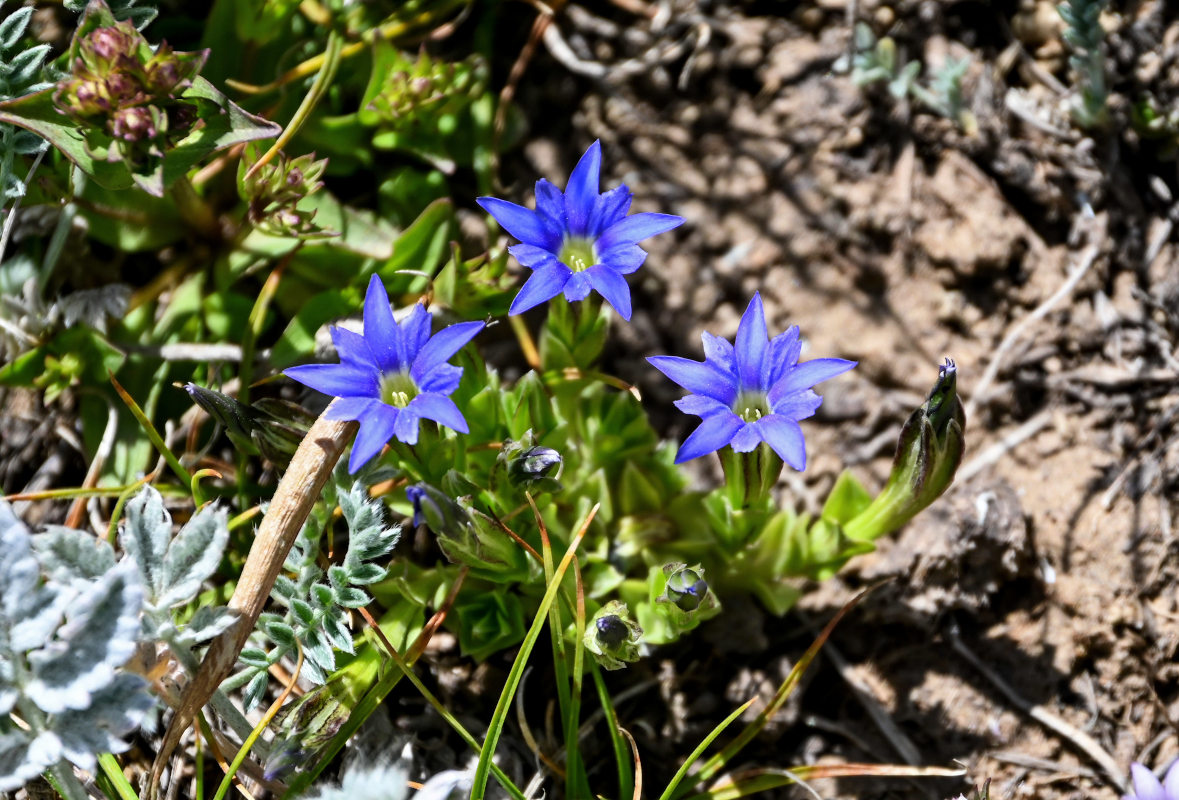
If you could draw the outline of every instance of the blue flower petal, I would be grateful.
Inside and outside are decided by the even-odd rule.
[[[560,237],[556,236],[540,215],[522,206],[493,197],[480,197],[476,202],[486,211],[512,236],[524,243],[534,245],[554,252],[560,245]]]
[[[1168,770],[1164,779],[1163,783],[1166,795],[1173,800],[1179,799],[1179,761],[1176,761]]]
[[[750,452],[759,446],[762,442],[762,438],[755,424],[748,422],[744,422],[742,427],[735,433],[730,443],[730,445],[735,452],[742,453],[746,453]]]
[[[1134,789],[1134,797],[1138,800],[1171,800],[1154,774],[1146,767],[1138,763],[1132,763],[1131,767]]]
[[[542,178],[536,184],[535,193],[537,208],[537,212],[546,216],[555,223],[563,224],[565,220],[565,198],[560,189],[547,180]]]
[[[730,407],[737,397],[737,387],[731,376],[725,374],[714,365],[671,356],[653,356],[646,359],[669,378],[690,392],[712,398]]]
[[[361,335],[341,327],[333,326],[330,331],[336,350],[342,364],[374,370],[379,372],[380,368],[367,340]]]
[[[353,445],[349,461],[349,472],[353,474],[380,452],[392,436],[401,411],[395,407],[373,400],[370,408],[358,417],[360,427]]]
[[[598,256],[598,262],[622,274],[631,274],[641,267],[648,255],[639,245],[624,244],[616,246],[608,251],[601,252]]]
[[[763,382],[763,378],[768,378],[768,371],[764,369],[766,365],[766,357],[769,343],[762,302],[759,293],[755,293],[740,321],[735,342],[736,363],[741,390],[764,390],[768,388]]]
[[[775,398],[772,391],[766,398],[772,413],[798,421],[813,416],[822,403],[822,398],[809,389],[785,397]]]
[[[724,412],[731,413],[729,406],[713,398],[696,394],[690,394],[674,402],[674,405],[684,413],[705,417]]]
[[[469,428],[464,417],[452,400],[443,394],[429,393],[423,393],[414,398],[410,406],[420,417],[428,419],[461,433],[469,433]]]
[[[453,324],[438,332],[422,347],[409,372],[416,385],[420,387],[431,373],[450,359],[483,329],[485,323],[476,321]]]
[[[789,418],[775,414],[772,414],[762,418],[755,423],[762,438],[782,460],[798,471],[804,471],[806,464],[806,449],[804,435],[797,422]]]
[[[564,193],[566,217],[569,232],[575,236],[585,236],[598,196],[600,180],[601,150],[599,141],[595,141],[581,158],[571,174]]]
[[[633,193],[623,184],[599,195],[595,201],[594,210],[588,225],[586,236],[597,237],[605,230],[624,218],[628,212],[633,199]]]
[[[735,361],[735,351],[733,345],[727,340],[705,331],[702,335],[703,347],[706,361],[712,363],[723,371],[732,375],[736,380]]]
[[[620,273],[604,265],[595,265],[586,270],[583,274],[596,291],[614,308],[623,319],[629,321],[632,314],[632,307],[630,291],[625,279]]]
[[[583,301],[588,295],[593,287],[586,276],[585,272],[572,272],[564,286],[564,294],[566,299],[571,302]]]
[[[507,248],[520,264],[531,269],[538,269],[559,262],[555,254],[533,245],[519,244]]]
[[[345,364],[311,364],[287,368],[284,372],[285,375],[321,393],[334,396],[363,396],[375,398],[378,396],[378,373],[372,370]]]
[[[421,392],[430,392],[449,395],[458,388],[463,371],[462,367],[449,364],[442,364],[423,377],[422,381],[416,384]]]
[[[678,464],[718,450],[727,445],[745,422],[731,412],[727,414],[717,414],[705,419],[679,448],[674,462]]]
[[[768,361],[770,365],[767,386],[774,386],[787,371],[797,364],[802,345],[798,325],[790,327],[783,333],[772,338],[769,346]]]
[[[367,415],[374,406],[380,406],[384,405],[379,399],[365,397],[339,397],[329,407],[326,413],[328,419],[343,421],[360,421]]]
[[[511,304],[508,315],[514,315],[522,313],[552,298],[561,292],[573,272],[562,263],[558,262],[535,270],[526,282]]]
[[[399,410],[393,432],[394,437],[408,445],[413,445],[417,443],[419,433],[420,419],[412,405]]]
[[[609,227],[600,236],[597,243],[599,248],[604,251],[620,244],[634,244],[647,238],[680,226],[684,221],[682,217],[672,215],[648,212],[644,212],[625,217]]]
[[[430,338],[432,316],[422,303],[416,303],[400,323],[401,336],[403,351],[398,354],[402,359],[402,366],[411,364]]]
[[[856,366],[857,362],[834,358],[824,358],[811,360],[798,365],[791,369],[776,383],[771,388],[770,395],[786,396],[812,387],[819,383],[848,371]]]
[[[371,278],[365,297],[363,327],[364,335],[379,366],[382,371],[399,371],[404,364],[398,360],[403,347],[401,332],[394,319],[386,290],[380,278],[374,274]]]

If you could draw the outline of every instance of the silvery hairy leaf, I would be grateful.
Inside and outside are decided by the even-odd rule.
[[[154,703],[151,697],[144,691],[146,684],[141,677],[128,673],[119,673],[111,684],[92,695],[92,702],[87,709],[67,711],[53,718],[54,729],[61,741],[63,756],[84,770],[95,771],[95,753],[120,752],[128,748],[122,737],[134,730]]]
[[[135,651],[143,592],[133,565],[125,563],[117,566],[71,603],[65,624],[58,630],[57,636],[42,649],[30,653],[28,659],[33,675],[25,690],[35,704],[48,713],[59,713],[69,709],[84,709],[91,704],[93,694],[111,685],[115,679],[115,668],[125,663]]]
[[[340,495],[339,503],[350,532],[349,548],[344,561],[344,568],[350,571],[357,569],[365,562],[385,555],[393,549],[400,537],[400,526],[385,527],[382,505],[369,500],[367,490],[363,483],[357,481],[349,492]]]
[[[0,733],[0,792],[7,792],[19,789],[61,758],[62,749],[58,737],[51,733],[43,733],[34,740],[29,733],[19,729],[15,729]]]
[[[158,607],[169,608],[189,602],[199,593],[202,582],[213,574],[220,562],[229,537],[227,513],[225,509],[206,506],[199,511],[181,530],[168,547],[164,558],[162,571],[163,591],[155,597],[155,603]]]
[[[196,611],[186,627],[181,630],[175,641],[175,645],[191,647],[214,638],[230,628],[239,620],[238,614],[223,606],[215,607],[203,606]]]
[[[42,567],[50,579],[55,581],[72,582],[80,580],[87,583],[101,576],[114,567],[116,561],[114,551],[107,542],[83,531],[62,526],[53,525],[46,527],[44,532],[33,537],[32,541]]]
[[[0,642],[6,643],[5,649],[19,653],[44,646],[57,628],[67,605],[72,600],[73,592],[67,587],[39,586],[40,567],[33,553],[30,535],[27,528],[15,516],[7,504],[0,501],[0,615]],[[4,705],[10,705],[12,698],[11,692],[6,692],[0,699]]]
[[[120,539],[123,548],[135,562],[143,579],[149,597],[154,599],[160,596],[166,588],[163,582],[164,561],[172,534],[172,521],[163,503],[163,498],[157,490],[150,486],[145,486],[142,491],[130,500],[127,505],[124,525]]]

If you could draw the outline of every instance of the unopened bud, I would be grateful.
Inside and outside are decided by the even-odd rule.
[[[690,568],[682,566],[668,576],[666,588],[666,595],[669,601],[683,611],[690,612],[697,610],[705,598],[709,590],[708,584],[697,571]]]
[[[561,490],[561,485],[557,479],[560,473],[563,461],[561,454],[552,448],[535,445],[533,433],[530,429],[517,441],[507,440],[501,449],[498,458],[499,463],[505,465],[509,484],[516,489],[536,494],[543,492],[555,492]]]
[[[897,529],[941,495],[951,484],[964,452],[965,414],[956,392],[957,367],[952,360],[939,367],[938,378],[926,402],[912,413],[902,429],[888,483],[869,507],[845,526],[845,533],[854,540],[872,540]]]
[[[112,136],[128,142],[136,142],[154,138],[157,132],[153,116],[149,107],[140,106],[120,109],[111,117],[110,130]]]
[[[599,664],[610,671],[623,668],[627,662],[636,662],[639,658],[639,645],[643,632],[642,628],[634,621],[626,604],[620,601],[614,600],[609,602],[596,613],[587,626],[583,643],[587,650],[594,655]]]

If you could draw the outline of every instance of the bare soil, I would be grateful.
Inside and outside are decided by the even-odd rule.
[[[645,4],[619,1],[563,9],[521,83],[519,101],[536,125],[514,166],[516,199],[531,198],[524,176],[540,174],[558,182],[592,139],[602,140],[606,186],[624,182],[636,191],[636,208],[681,213],[689,222],[651,244],[652,256],[636,277],[636,313],[616,362],[656,409],[678,396],[676,388],[640,366],[639,355],[670,353],[700,358],[699,331],[731,336],[753,291],[763,293],[772,329],[800,325],[811,355],[858,359],[856,371],[824,387],[825,405],[808,426],[809,469],[784,478],[782,493],[813,511],[845,465],[873,488],[884,482],[899,425],[932,384],[942,357],[955,359],[969,410],[967,454],[955,487],[926,514],[777,620],[751,607],[732,608],[689,648],[670,651],[649,668],[661,696],[623,704],[621,713],[656,777],[668,770],[734,705],[758,691],[769,693],[825,620],[860,587],[884,577],[894,578],[838,629],[830,652],[747,766],[856,761],[966,766],[966,779],[818,781],[823,797],[948,797],[990,778],[992,798],[1114,799],[1123,793],[1110,769],[1124,774],[1132,760],[1163,766],[1179,753],[1179,616],[1174,515],[1179,456],[1176,336],[1179,331],[1179,274],[1172,232],[1176,170],[1172,154],[1131,130],[1128,105],[1148,91],[1169,109],[1179,93],[1179,7],[1156,1],[1118,3],[1105,15],[1113,124],[1088,135],[1069,122],[1060,17],[1051,2],[917,2],[913,0]],[[881,90],[862,90],[832,67],[849,46],[848,5],[857,19],[896,39],[905,58],[938,66],[947,56],[971,58],[963,93],[980,124],[977,135]],[[667,414],[668,432],[683,437],[695,418]]]

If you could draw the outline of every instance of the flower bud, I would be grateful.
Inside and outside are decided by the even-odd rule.
[[[130,22],[124,22],[116,25],[96,28],[84,37],[78,44],[78,54],[85,68],[97,76],[104,76],[114,69],[127,57],[134,57],[143,38]]]
[[[300,407],[280,400],[262,399],[248,407],[224,394],[189,383],[184,387],[194,402],[225,428],[227,436],[239,450],[251,455],[261,455],[277,466],[285,468],[313,422],[313,417]]]
[[[599,664],[606,669],[615,670],[623,668],[626,662],[636,662],[639,657],[639,645],[643,632],[642,628],[634,621],[626,604],[617,600],[611,600],[596,613],[587,626],[583,643],[587,650],[594,655]]]
[[[703,578],[700,571],[681,565],[666,565],[665,570],[673,570],[668,574],[665,592],[666,599],[682,611],[687,612],[697,611],[709,591],[709,585]]]
[[[888,483],[870,506],[845,526],[845,533],[853,539],[870,541],[897,529],[941,495],[951,484],[964,452],[965,415],[956,391],[956,365],[949,359],[940,367],[938,378],[926,402],[912,413],[902,429]]]
[[[559,452],[551,448],[535,445],[533,433],[530,429],[517,441],[509,440],[505,441],[497,459],[498,463],[505,465],[509,484],[516,489],[534,494],[560,491],[561,485],[557,480],[563,464],[563,459]]]
[[[460,505],[441,490],[427,483],[418,483],[406,487],[406,494],[413,507],[413,522],[414,526],[427,525],[437,536],[460,537],[465,538],[472,523],[470,517]]]
[[[110,132],[113,137],[128,142],[136,142],[152,139],[158,134],[154,116],[150,107],[137,106],[117,110],[111,118],[110,127]]]
[[[283,707],[276,720],[278,732],[265,766],[265,780],[275,780],[285,778],[307,762],[327,745],[347,720],[356,701],[355,697],[350,699],[346,688],[330,683],[318,687]]]

